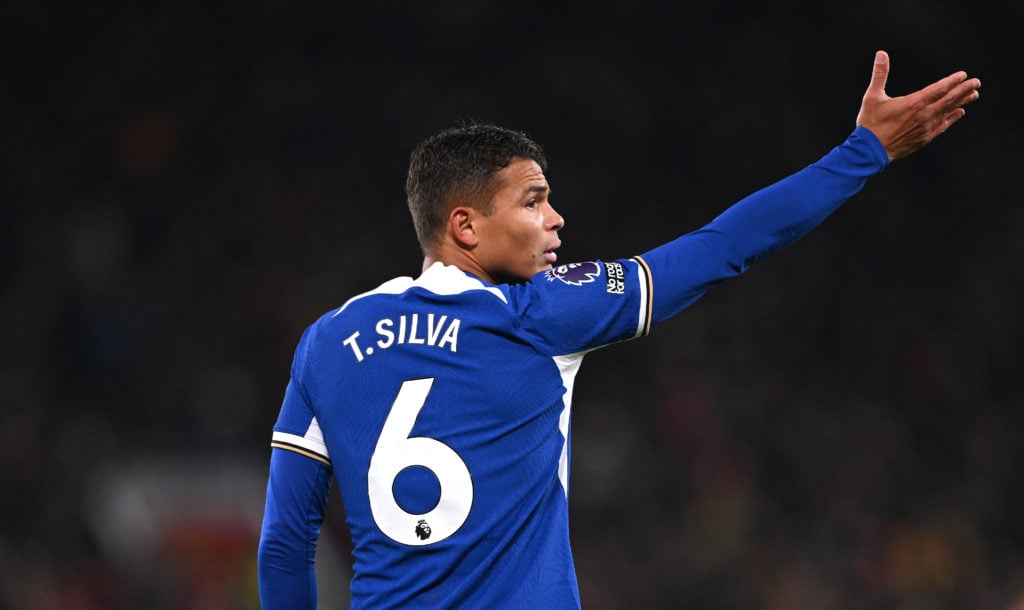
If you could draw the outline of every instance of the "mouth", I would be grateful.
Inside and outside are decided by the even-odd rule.
[[[548,264],[553,265],[557,262],[557,255],[555,251],[561,246],[561,242],[557,241],[549,248],[543,252],[543,256],[545,260]]]

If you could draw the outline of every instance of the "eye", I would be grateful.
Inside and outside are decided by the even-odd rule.
[[[531,209],[537,207],[539,201],[535,198],[530,200],[526,203],[526,207],[531,208]]]

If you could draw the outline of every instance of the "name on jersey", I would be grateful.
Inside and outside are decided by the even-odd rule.
[[[461,326],[461,319],[445,315],[412,313],[399,315],[397,319],[385,318],[379,320],[375,325],[376,337],[362,340],[360,331],[354,332],[342,342],[350,348],[357,361],[361,362],[367,357],[397,345],[422,345],[457,352],[459,330]]]

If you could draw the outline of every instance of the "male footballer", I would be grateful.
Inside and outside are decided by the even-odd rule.
[[[543,150],[523,134],[489,124],[447,129],[421,142],[412,153],[406,184],[409,205],[425,261],[420,276],[394,278],[327,313],[306,330],[297,348],[279,417],[273,429],[269,480],[259,554],[259,591],[266,610],[316,608],[315,551],[332,477],[337,480],[354,546],[354,573],[350,584],[352,608],[579,608],[580,598],[569,540],[568,501],[571,399],[575,375],[587,351],[647,334],[652,326],[682,311],[719,281],[743,273],[752,263],[808,233],[891,162],[919,150],[964,116],[964,106],[978,99],[979,80],[959,71],[903,98],[886,95],[889,55],[879,50],[853,133],[816,163],[736,203],[704,227],[631,259],[562,263],[557,259],[563,218],[552,206]]]

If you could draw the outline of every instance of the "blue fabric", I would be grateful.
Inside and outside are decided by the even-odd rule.
[[[742,273],[753,263],[810,231],[887,165],[888,158],[878,139],[860,127],[846,141],[815,164],[740,201],[704,227],[630,260],[563,264],[522,284],[491,286],[452,267],[435,264],[418,278],[396,278],[326,314],[308,329],[299,344],[272,443],[273,453],[259,557],[260,595],[266,609],[316,607],[314,555],[332,470],[338,481],[354,546],[352,608],[579,608],[580,600],[569,540],[567,508],[572,384],[584,352],[645,334],[650,325],[678,313],[721,280]]]
[[[329,467],[296,453],[274,448],[272,452],[264,518],[258,553],[259,593],[263,610],[315,610],[317,606],[317,591],[314,558],[328,495],[331,472]]]
[[[833,149],[819,161],[788,177],[741,200],[704,227],[645,253],[641,257],[650,265],[654,286],[654,324],[666,320],[691,304],[717,282],[740,274],[763,257],[791,243],[814,228],[863,187],[869,177],[883,170],[888,165],[888,155],[879,140],[866,128],[858,127],[843,144]]]

